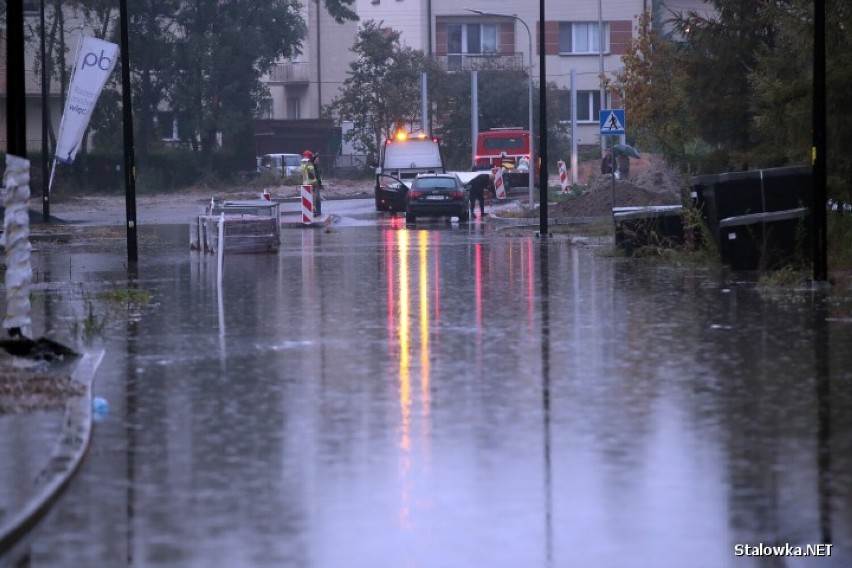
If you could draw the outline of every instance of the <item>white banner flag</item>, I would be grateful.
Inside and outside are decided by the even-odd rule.
[[[80,147],[82,139],[99,96],[116,63],[118,51],[118,45],[97,38],[81,35],[77,56],[58,136],[55,159],[63,163],[72,163]]]

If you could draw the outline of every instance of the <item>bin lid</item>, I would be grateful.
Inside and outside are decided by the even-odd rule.
[[[252,200],[227,200],[222,203],[226,207],[230,206],[237,207],[272,207],[277,205],[277,204],[267,200],[263,199],[256,199]]]
[[[719,225],[720,229],[757,223],[762,223],[787,220],[803,217],[810,211],[808,207],[799,208],[779,211],[749,214],[745,215],[730,217],[720,220]]]
[[[811,166],[786,166],[784,167],[766,168],[762,170],[764,177],[775,177],[796,176],[811,175],[813,170]]]
[[[614,218],[618,220],[667,216],[678,216],[682,214],[683,205],[669,205],[665,206],[626,207],[614,207],[612,210]]]
[[[761,170],[747,170],[749,171],[728,172],[722,173],[718,175],[718,182],[721,183],[752,179],[755,180],[759,180],[761,176]]]
[[[718,180],[719,174],[702,174],[704,175],[693,176],[691,179],[691,183],[694,187],[694,185],[705,185],[714,183]]]

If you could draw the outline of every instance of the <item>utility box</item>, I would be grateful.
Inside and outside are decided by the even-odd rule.
[[[628,254],[632,254],[635,250],[644,246],[657,246],[668,248],[681,245],[684,239],[683,220],[683,208],[679,205],[671,206],[621,207],[612,208],[615,227],[615,244]]]
[[[788,210],[735,216],[724,219],[719,222],[720,238],[720,250],[722,262],[737,270],[772,270],[788,265],[799,266],[808,262],[811,256],[810,209],[804,207]]]
[[[720,241],[719,223],[723,219],[736,216],[760,213],[764,212],[762,192],[759,169],[745,172],[731,172],[718,174],[716,181],[707,187],[704,193],[705,207],[708,226],[718,245]]]
[[[714,185],[717,181],[719,176],[716,174],[693,176],[690,189],[690,203],[701,215],[705,222],[708,220],[706,202],[706,195],[712,190]]]
[[[716,243],[721,247],[725,238],[721,231],[720,221],[726,219],[763,213],[787,211],[810,206],[813,196],[812,168],[805,166],[795,166],[698,176],[692,177],[692,201],[699,209]]]
[[[763,176],[762,180],[765,212],[790,210],[805,207],[811,207],[813,198],[813,181],[812,168],[808,166],[800,166],[798,167],[785,167],[760,170]]]

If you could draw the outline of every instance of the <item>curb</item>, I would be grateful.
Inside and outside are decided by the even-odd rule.
[[[281,223],[281,227],[292,228],[319,228],[326,227],[331,224],[336,222],[339,220],[339,216],[335,214],[328,214],[317,217],[309,224],[302,223],[300,220],[286,220],[282,219]],[[300,219],[300,216],[295,218]]]
[[[23,509],[12,516],[0,526],[0,566],[17,566],[19,561],[26,556],[27,538],[60,497],[79,468],[90,444],[92,425],[92,387],[94,376],[104,356],[104,350],[83,354],[70,378],[84,384],[85,391],[82,396],[74,397],[65,404],[63,423],[58,442],[46,465],[33,481],[35,491]]]

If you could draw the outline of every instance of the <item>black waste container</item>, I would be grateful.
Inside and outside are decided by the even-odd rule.
[[[722,262],[729,265],[736,270],[772,270],[787,265],[799,266],[808,261],[811,252],[810,235],[809,208],[797,208],[789,210],[759,213],[731,217],[720,220],[720,250]]]
[[[808,166],[769,168],[762,170],[762,178],[764,201],[764,212],[788,210],[811,206],[813,197],[813,183],[812,168]]]
[[[690,195],[691,205],[700,212],[702,218],[707,223],[706,195],[712,191],[714,185],[718,180],[718,174],[710,174],[708,175],[693,176],[691,180]]]
[[[731,217],[764,212],[760,170],[742,172],[730,172],[719,174],[717,179],[704,193],[707,224],[720,245],[719,224],[721,220]]]
[[[612,208],[615,227],[615,244],[630,255],[638,248],[645,246],[653,246],[670,247],[682,244],[684,236],[683,227],[683,207],[678,205],[670,206],[622,207]]]

